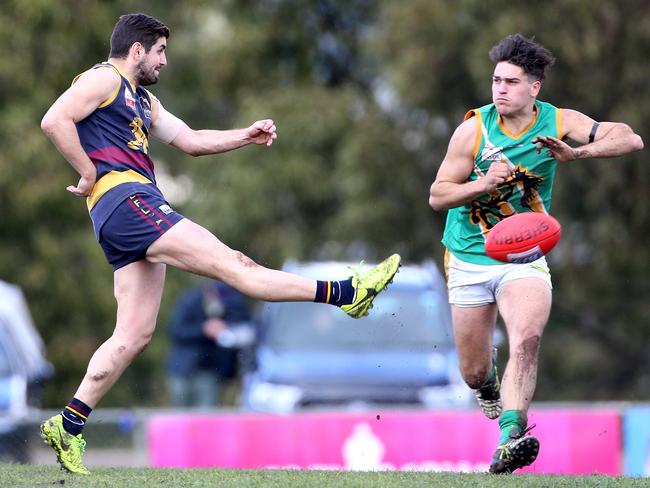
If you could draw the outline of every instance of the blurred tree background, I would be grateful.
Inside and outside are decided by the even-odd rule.
[[[168,109],[196,128],[227,129],[269,116],[275,119],[280,136],[272,148],[251,147],[226,154],[195,159],[154,142],[152,150],[161,181],[176,209],[214,231],[223,241],[268,266],[279,267],[285,259],[376,259],[396,250],[415,263],[431,256],[441,263],[444,213],[435,214],[427,205],[428,192],[451,135],[467,109],[489,103],[492,66],[486,52],[505,35],[519,32],[543,42],[559,58],[539,97],[558,106],[575,108],[597,119],[627,122],[648,142],[650,133],[650,92],[647,81],[650,52],[650,4],[644,0],[602,0],[595,9],[589,0],[556,0],[532,9],[530,2],[498,0],[232,0],[210,1],[4,0],[0,6],[0,279],[22,285],[57,372],[47,389],[46,406],[59,406],[73,394],[92,352],[113,330],[115,309],[111,271],[94,239],[84,203],[64,191],[77,176],[40,131],[40,118],[75,75],[108,56],[110,32],[119,14],[144,10],[171,26],[167,67],[153,90]],[[553,312],[543,344],[537,400],[647,400],[650,389],[650,346],[649,175],[644,152],[614,160],[596,160],[567,164],[558,170],[553,212],[563,225],[563,240],[549,257],[555,285]],[[156,337],[147,352],[136,361],[101,405],[163,405],[167,315],[175,297],[193,278],[170,269]]]

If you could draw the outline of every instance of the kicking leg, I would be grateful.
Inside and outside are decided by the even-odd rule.
[[[359,318],[367,313],[375,296],[385,288],[398,270],[401,258],[395,254],[368,272],[349,280],[337,282],[320,282],[293,274],[267,268],[259,265],[239,251],[235,251],[224,244],[209,231],[185,218],[163,235],[150,246],[147,252],[147,259],[152,262],[164,263],[192,273],[223,281],[252,298],[268,301],[322,301],[340,306],[352,317]],[[324,284],[339,284],[338,293],[326,293],[327,299],[323,299],[317,289]]]
[[[284,272],[268,269],[256,263],[242,253],[226,246],[209,231],[187,219],[183,219],[150,246],[147,253],[147,259],[153,262],[162,262],[188,272],[223,281],[249,296],[253,298],[268,301],[309,301],[314,299],[316,292],[316,281]]]

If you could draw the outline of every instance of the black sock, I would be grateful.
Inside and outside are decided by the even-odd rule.
[[[323,303],[328,303],[336,306],[340,306],[352,303],[355,296],[355,289],[353,288],[351,279],[336,281],[317,281],[317,290],[314,302]]]
[[[63,427],[65,431],[75,436],[82,432],[84,425],[92,411],[92,409],[83,402],[74,397],[62,411],[63,423]]]

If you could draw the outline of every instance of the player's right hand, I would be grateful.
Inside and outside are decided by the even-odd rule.
[[[493,162],[490,166],[485,176],[481,179],[487,193],[493,192],[509,178],[513,172],[513,168],[508,163],[502,162]]]
[[[270,146],[277,137],[276,127],[272,119],[265,119],[263,120],[257,121],[250,126],[247,130],[247,135],[250,141],[256,144]]]
[[[76,196],[83,197],[89,196],[94,186],[96,180],[96,176],[86,177],[82,176],[77,185],[78,186],[70,185],[65,189]]]

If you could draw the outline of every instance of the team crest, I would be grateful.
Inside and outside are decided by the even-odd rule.
[[[530,172],[526,169],[517,164],[513,173],[496,191],[473,200],[469,204],[470,209],[469,218],[472,224],[479,225],[484,235],[497,223],[516,212],[512,202],[517,202],[520,207],[536,212],[546,213],[546,209],[542,198],[539,193],[540,187],[544,179],[542,176]]]
[[[129,125],[135,138],[127,143],[128,147],[136,151],[141,151],[147,154],[148,152],[148,139],[147,135],[143,129],[144,127],[144,121],[139,117],[137,115]]]

